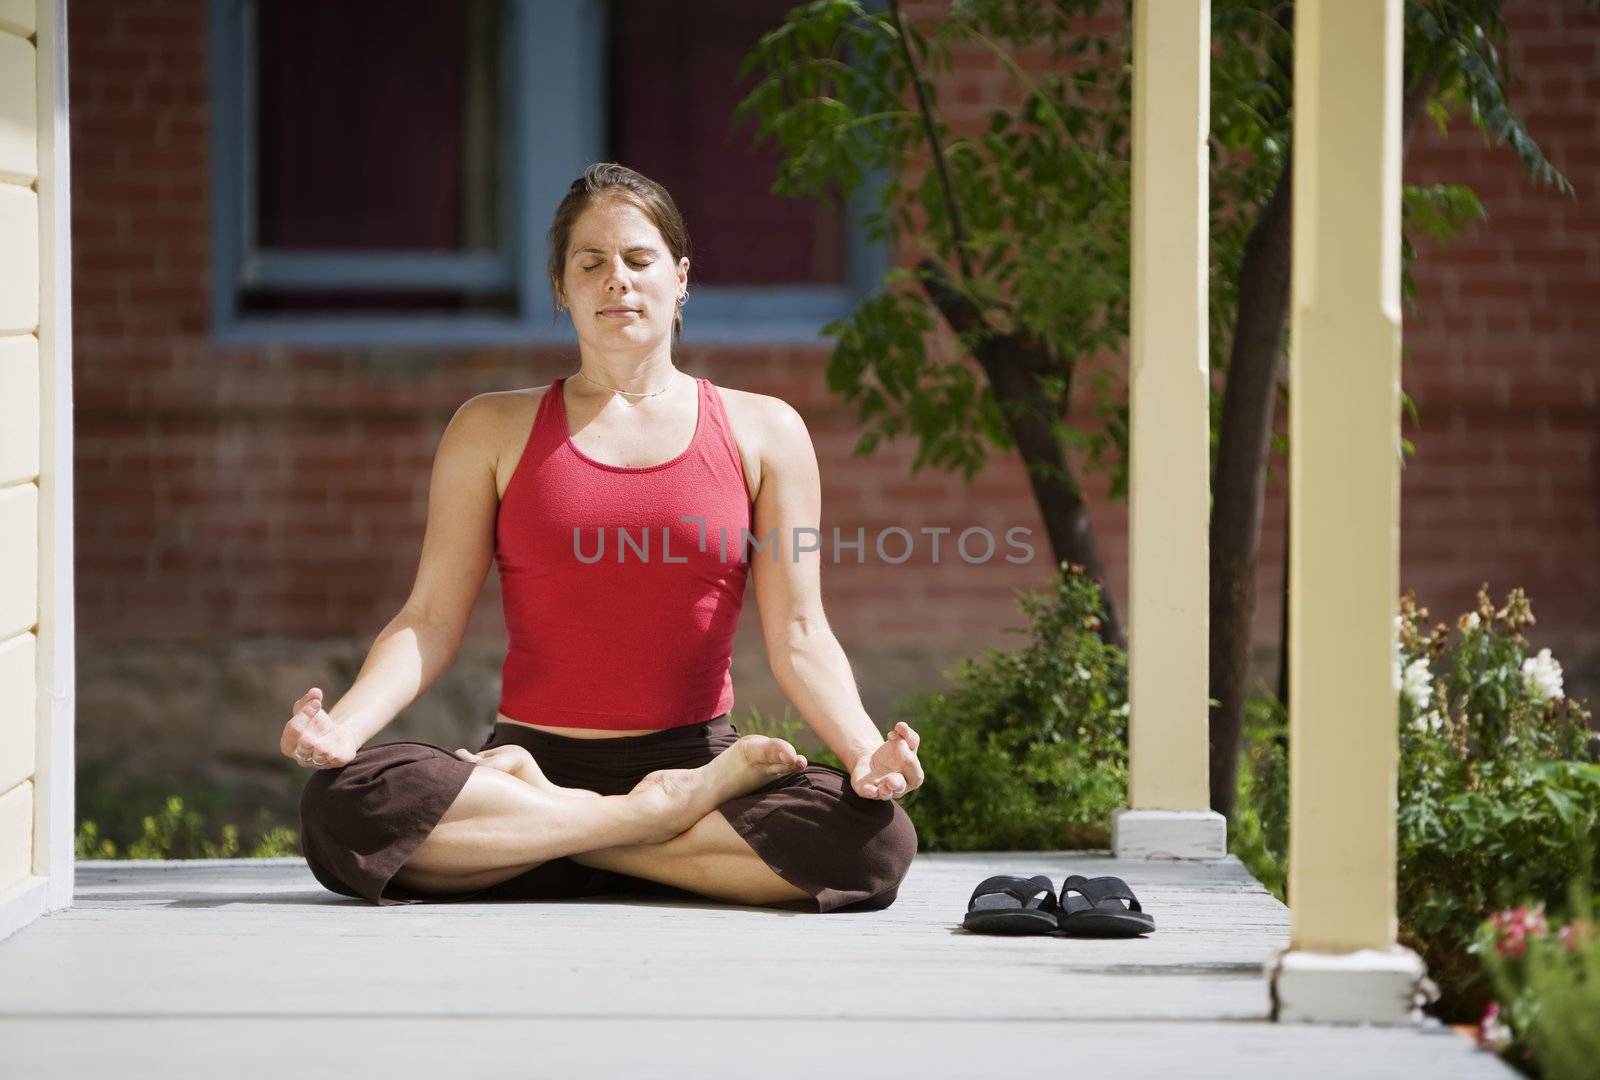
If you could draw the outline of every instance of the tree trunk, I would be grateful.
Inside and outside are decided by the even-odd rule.
[[[1068,374],[1065,399],[1070,399],[1071,371],[1038,342],[1017,333],[992,332],[974,352],[1027,469],[1030,486],[1046,528],[1055,568],[1064,562],[1081,565],[1088,576],[1100,585],[1103,613],[1098,635],[1107,643],[1126,650],[1126,638],[1104,572],[1087,507],[1052,427],[1060,407],[1038,386],[1037,373]],[[919,262],[924,290],[949,326],[958,333],[969,333],[985,323],[980,312],[947,279],[941,267],[930,258]]]
[[[1009,358],[1027,354],[1026,347],[1008,338],[999,338],[994,349],[983,349],[979,358],[1027,469],[1029,482],[1046,528],[1056,567],[1063,561],[1078,564],[1100,585],[1104,612],[1099,633],[1103,641],[1126,650],[1126,641],[1098,551],[1088,509],[1052,428],[1057,406],[1041,391],[1028,363]]]
[[[1292,219],[1292,167],[1287,163],[1247,242],[1239,276],[1237,319],[1220,419],[1210,538],[1210,697],[1219,703],[1211,708],[1210,799],[1212,809],[1231,819],[1248,673],[1266,453],[1269,445],[1276,380],[1289,298]]]
[[[1291,205],[1292,161],[1290,157],[1247,242],[1239,278],[1235,335],[1223,398],[1210,535],[1210,697],[1220,703],[1212,707],[1210,730],[1210,792],[1212,809],[1232,820],[1248,675],[1265,470],[1288,303],[1292,249]],[[1409,89],[1402,103],[1402,152],[1436,85],[1436,75],[1427,75]]]

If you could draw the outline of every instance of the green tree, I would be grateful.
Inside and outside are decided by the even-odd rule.
[[[897,0],[874,12],[855,0],[816,0],[796,7],[752,48],[740,71],[760,76],[733,116],[782,152],[773,192],[842,203],[876,172],[887,178],[861,222],[870,237],[916,248],[915,264],[896,268],[851,315],[824,328],[836,341],[827,372],[829,388],[858,409],[858,456],[903,433],[916,440],[913,474],[930,465],[974,478],[992,450],[1017,448],[1057,563],[1077,563],[1101,583],[1105,578],[1086,504],[1067,454],[1083,449],[1089,468],[1108,470],[1112,498],[1126,496],[1128,403],[1124,386],[1100,361],[1120,355],[1127,337],[1131,13],[1127,4],[1087,0],[955,0],[945,17],[921,28],[903,19]],[[1211,161],[1210,353],[1213,371],[1223,377],[1212,399],[1211,633],[1212,805],[1231,815],[1246,678],[1254,577],[1273,408],[1281,395],[1288,284],[1293,3],[1288,0],[1215,0]],[[1534,177],[1570,192],[1507,105],[1506,29],[1493,0],[1410,0],[1406,7],[1406,130],[1425,113],[1442,122],[1458,112],[1512,147]],[[940,117],[934,76],[949,69],[957,45],[986,50],[1020,87],[1021,105],[992,108],[982,133],[956,136]],[[1405,189],[1407,296],[1412,234],[1448,237],[1483,210],[1468,188],[1448,185]],[[1087,431],[1066,420],[1075,393],[1084,394],[1103,426]],[[965,356],[948,358],[927,348],[928,334],[942,323]],[[1121,621],[1108,594],[1100,636],[1124,648]],[[1024,49],[1045,51],[1051,70],[1033,77],[1014,59]]]
[[[1213,212],[1213,267],[1221,270],[1222,295],[1212,294],[1213,364],[1225,373],[1214,438],[1210,556],[1210,695],[1212,700],[1210,781],[1212,808],[1232,818],[1246,696],[1262,506],[1275,401],[1288,395],[1284,369],[1291,258],[1292,3],[1281,0],[1218,0],[1212,22],[1223,46],[1213,79],[1213,137],[1238,164],[1239,177],[1214,169],[1216,190],[1243,213],[1223,224]],[[1404,88],[1401,109],[1402,138],[1407,141],[1424,114],[1444,128],[1452,116],[1465,114],[1482,131],[1511,147],[1532,178],[1573,195],[1571,184],[1550,165],[1509,106],[1506,87],[1513,81],[1506,50],[1508,36],[1498,0],[1411,0],[1405,5]],[[1462,185],[1404,186],[1403,194],[1402,279],[1405,302],[1415,310],[1413,235],[1448,240],[1469,220],[1486,216],[1473,191]],[[1279,700],[1287,700],[1287,620],[1280,638]],[[1218,325],[1229,329],[1224,342],[1215,340]],[[1415,419],[1415,404],[1403,394],[1403,404]]]

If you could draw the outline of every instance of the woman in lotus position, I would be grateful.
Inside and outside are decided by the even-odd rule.
[[[312,872],[328,889],[383,905],[433,900],[558,898],[626,891],[825,911],[889,906],[918,847],[914,826],[896,799],[923,781],[915,731],[902,722],[885,739],[863,709],[848,663],[821,610],[819,552],[796,548],[796,532],[819,527],[820,487],[815,452],[800,416],[779,398],[716,387],[673,366],[671,344],[687,295],[688,239],[678,210],[661,186],[618,164],[595,164],[571,186],[551,225],[549,275],[559,308],[569,309],[579,338],[579,371],[546,387],[478,395],[460,407],[443,433],[434,465],[420,566],[409,601],[379,636],[353,687],[328,711],[316,687],[295,703],[280,749],[313,772],[301,796],[302,845]],[[493,557],[500,571],[509,644],[494,731],[477,752],[408,741],[361,748],[440,675],[456,652]],[[747,575],[753,574],[769,663],[784,692],[850,771],[809,764],[787,740],[736,732],[729,661]]]

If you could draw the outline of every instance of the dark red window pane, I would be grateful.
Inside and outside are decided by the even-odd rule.
[[[330,292],[253,288],[241,291],[238,302],[240,312],[248,314],[290,313],[336,315],[351,313],[378,313],[399,311],[411,316],[466,314],[500,317],[517,314],[517,297],[509,291],[464,292],[441,290],[418,290],[371,292],[349,291]]]
[[[500,173],[499,4],[489,0],[383,0],[263,0],[255,5],[257,54],[255,171],[257,246],[263,249],[456,251],[498,247],[497,181]]]
[[[687,221],[692,245],[690,282],[737,285],[838,284],[846,279],[846,234],[842,216],[814,200],[783,198],[768,193],[780,155],[770,143],[753,148],[754,123],[747,120],[734,129],[731,113],[759,77],[736,78],[740,62],[761,35],[780,24],[795,0],[696,0],[692,3],[664,3],[659,0],[612,0],[610,11],[610,157],[664,184]]]

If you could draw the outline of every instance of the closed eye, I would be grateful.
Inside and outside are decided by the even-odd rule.
[[[651,264],[649,261],[639,262],[630,261],[630,265],[634,266],[637,268],[643,268]],[[594,265],[583,267],[584,271],[591,271],[604,264],[594,264]]]

